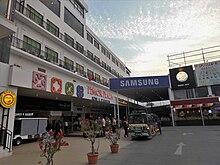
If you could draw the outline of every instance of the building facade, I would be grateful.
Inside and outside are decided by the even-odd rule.
[[[196,50],[182,53],[168,56],[168,59],[170,68],[169,72],[170,72],[171,91],[170,93],[171,107],[173,111],[174,123],[172,124],[179,125],[220,125],[220,62],[219,49],[220,45],[209,47],[202,49]]]
[[[66,121],[71,123],[70,129],[74,129],[73,124],[77,118],[85,118],[92,115],[97,116],[103,115],[116,114],[116,106],[118,97],[127,101],[127,98],[114,92],[109,90],[109,78],[130,77],[130,71],[120,59],[104,44],[86,24],[86,14],[88,11],[88,7],[84,0],[54,0],[50,1],[46,0],[19,0],[14,2],[14,14],[15,33],[9,37],[11,42],[10,51],[7,56],[9,61],[2,61],[0,66],[1,79],[0,81],[1,85],[0,92],[10,91],[16,95],[16,104],[10,108],[1,107],[0,112],[2,117],[1,124],[13,134],[13,122],[15,116],[27,116],[48,117],[49,121],[56,120]],[[7,137],[3,140],[5,144],[13,140]],[[7,147],[11,150],[10,143]],[[0,148],[1,151],[6,148]]]

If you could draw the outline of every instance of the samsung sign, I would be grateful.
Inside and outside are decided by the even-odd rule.
[[[155,76],[151,77],[139,77],[121,78],[116,78],[110,79],[110,89],[112,90],[119,89],[136,88],[147,88],[164,87],[169,87],[169,83],[168,76]]]

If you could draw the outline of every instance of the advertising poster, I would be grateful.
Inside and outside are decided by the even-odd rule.
[[[220,61],[214,61],[216,62],[211,62],[199,64],[194,65],[195,67],[195,72],[197,84],[199,86],[206,86],[218,84],[220,83]]]
[[[187,67],[183,67],[171,69],[169,70],[170,74],[171,84],[172,89],[176,90],[181,89],[187,89],[196,87],[195,78],[192,66],[185,66]]]

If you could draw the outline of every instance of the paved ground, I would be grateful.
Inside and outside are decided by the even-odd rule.
[[[121,138],[119,143],[121,147],[119,153],[115,154],[110,154],[109,142],[104,138],[99,138],[101,145],[100,145],[98,165],[220,165],[220,159],[219,155],[220,151],[220,126],[197,126],[193,127],[166,127],[162,128],[163,134],[155,137],[151,140],[141,139],[132,141],[128,138]],[[89,143],[81,137],[65,137],[65,139],[70,145],[62,149],[62,151],[57,153],[54,160],[54,165],[87,165],[87,158],[86,154],[90,151]],[[40,151],[36,142],[32,143],[14,147],[12,156],[0,159],[0,165],[37,165],[41,161],[43,165],[45,165],[44,158],[39,157]]]
[[[82,137],[65,137],[64,140],[68,142],[70,146],[64,147],[63,146],[61,151],[56,153],[54,157],[54,165],[72,165],[70,164],[79,165],[83,165],[88,164],[87,157],[86,153],[91,152],[90,143]],[[45,158],[41,157],[40,156],[41,152],[36,141],[31,143],[28,143],[13,147],[13,152],[12,156],[6,157],[0,159],[0,165],[37,165],[41,164],[45,165]],[[97,140],[100,140],[99,154],[99,158],[111,154],[110,151],[109,143],[108,139],[107,139],[103,137],[101,138],[97,138]],[[120,141],[119,139],[120,147],[122,148],[132,143],[134,143],[127,138],[121,137]]]

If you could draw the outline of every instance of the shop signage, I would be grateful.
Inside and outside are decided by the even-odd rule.
[[[187,67],[183,67],[171,69],[169,70],[170,74],[171,84],[172,89],[176,90],[181,89],[187,89],[196,87],[195,78],[192,66],[185,66]]]
[[[84,97],[84,87],[79,85],[78,85],[76,89],[76,93],[77,97],[82,98]]]
[[[65,91],[66,95],[72,96],[74,93],[74,84],[71,82],[66,82],[65,87]]]
[[[47,75],[40,73],[39,73],[35,71],[33,71],[32,76],[32,88],[35,89],[42,90],[46,91],[47,79]]]
[[[169,83],[168,76],[153,76],[149,77],[138,77],[120,78],[114,78],[110,79],[110,88],[111,90],[120,89],[137,88],[147,88],[164,87],[169,87]]]
[[[101,102],[108,103],[110,104],[110,100],[102,99],[103,98],[92,97],[92,100]]]
[[[14,92],[10,91],[5,91],[1,93],[0,98],[0,105],[5,108],[10,108],[14,106],[16,101],[16,94],[15,96]]]
[[[206,86],[220,84],[220,61],[214,61],[216,62],[211,62],[199,64],[194,65],[195,67],[195,72],[197,84],[199,86]]]
[[[98,88],[90,87],[92,86],[87,86],[87,92],[88,94],[100,97],[111,100],[113,100],[113,97],[111,93]]]
[[[54,77],[52,78],[51,79],[51,92],[61,94],[62,92],[62,80],[58,78]]]

